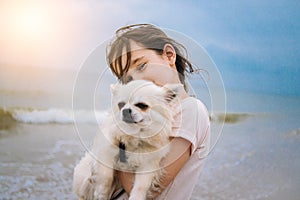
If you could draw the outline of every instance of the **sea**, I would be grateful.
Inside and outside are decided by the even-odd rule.
[[[0,75],[0,199],[77,199],[72,189],[73,169],[83,155],[89,149],[102,121],[109,111],[111,99],[109,88],[112,79],[99,78],[93,79],[89,73],[79,75],[77,71],[67,70],[53,70],[22,68],[17,68],[12,66]],[[220,93],[225,94],[221,99],[225,106],[223,110],[213,110],[212,97],[203,86],[194,84],[194,89],[200,94],[195,96],[202,100],[207,106],[211,116],[211,125],[212,139],[210,152],[193,193],[192,199],[214,200],[243,199],[249,200],[268,199],[277,200],[281,199],[298,200],[300,195],[300,153],[300,97],[236,90],[225,87]]]

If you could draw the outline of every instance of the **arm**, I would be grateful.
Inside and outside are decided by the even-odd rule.
[[[166,174],[161,180],[162,186],[166,187],[171,183],[181,169],[188,160],[190,156],[191,147],[191,143],[188,141],[182,138],[178,137],[179,138],[173,138],[171,144],[170,151],[166,158],[162,160],[162,166],[164,167],[165,173]],[[134,180],[134,173],[120,172],[119,170],[118,175],[118,177],[127,193],[130,194]]]

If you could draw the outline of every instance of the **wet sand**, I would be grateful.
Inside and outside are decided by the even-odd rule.
[[[73,168],[83,154],[84,148],[78,139],[73,125],[49,124],[41,124],[37,125],[31,124],[19,124],[12,129],[9,134],[5,134],[3,130],[1,131],[0,148],[0,158],[1,162],[0,173],[0,199],[77,199],[72,191],[72,178]],[[87,125],[85,128],[87,138],[93,138],[93,127]],[[87,140],[87,146],[89,141]]]
[[[251,116],[235,123],[226,123],[219,141],[209,156],[198,183],[194,190],[192,199],[276,199],[285,199],[296,200],[300,195],[299,187],[300,183],[300,176],[299,172],[300,164],[299,154],[300,150],[300,130],[293,127],[279,129],[277,125],[271,126],[285,119],[281,116],[271,116]],[[0,129],[0,199],[77,199],[72,190],[72,175],[74,167],[84,153],[85,149],[78,137],[75,127],[71,124],[32,124],[16,123],[8,129]],[[84,143],[88,148],[97,130],[96,125],[86,124],[79,128]]]

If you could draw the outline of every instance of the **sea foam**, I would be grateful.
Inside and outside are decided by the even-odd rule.
[[[21,108],[11,108],[7,109],[3,108],[0,108],[0,112],[1,118],[6,118],[17,122],[26,123],[38,124],[53,123],[65,124],[76,123],[89,123],[93,124],[97,123],[101,123],[107,114],[107,111],[85,110],[68,110],[55,108],[45,109]]]

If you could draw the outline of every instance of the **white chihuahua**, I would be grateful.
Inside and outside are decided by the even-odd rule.
[[[166,156],[169,151],[169,135],[172,130],[173,116],[173,107],[176,103],[177,96],[183,87],[181,84],[167,84],[162,87],[160,87],[151,82],[140,80],[134,80],[125,85],[117,84],[111,86],[113,98],[112,106],[113,110],[112,114],[108,116],[101,127],[101,133],[95,138],[91,152],[87,152],[75,168],[74,172],[73,187],[79,198],[86,200],[106,200],[110,199],[113,192],[120,184],[115,175],[115,170],[127,171],[136,173],[133,187],[130,195],[129,200],[142,200],[152,197],[153,192],[158,192],[163,188],[160,183],[160,179],[163,174],[160,164],[161,160]],[[105,137],[101,137],[102,133]]]

